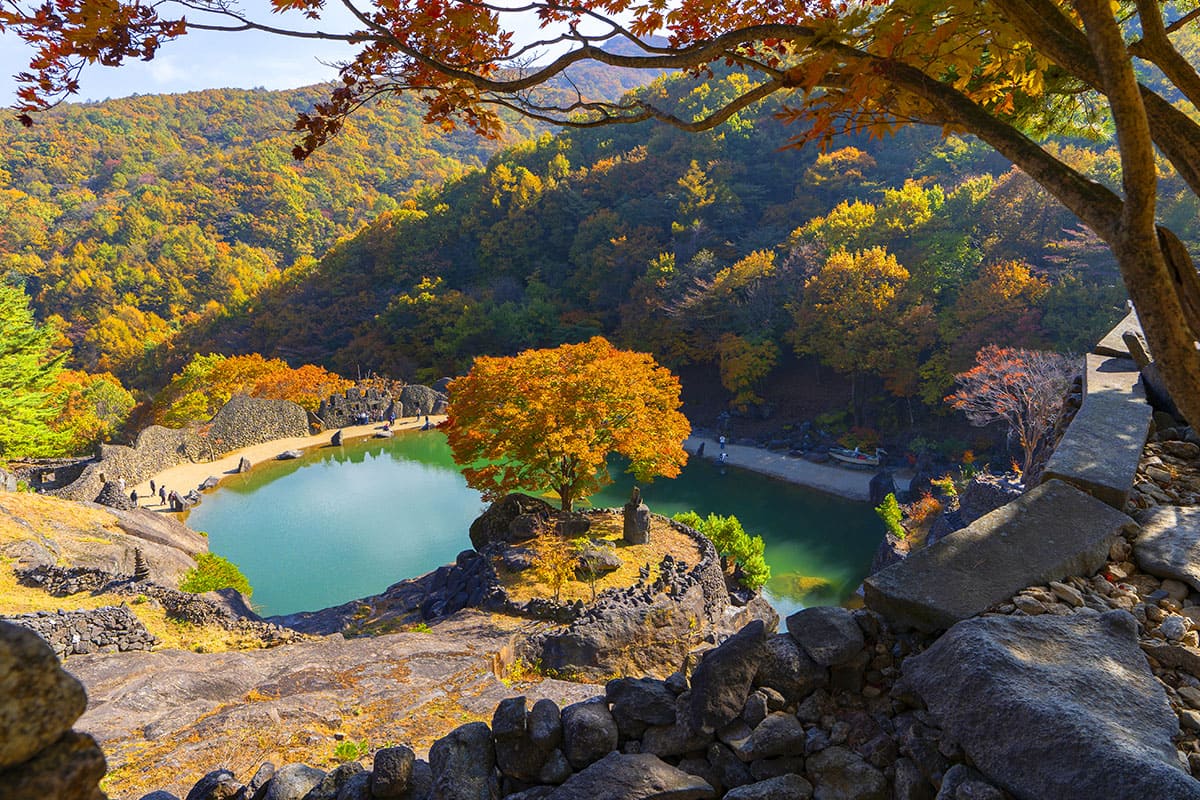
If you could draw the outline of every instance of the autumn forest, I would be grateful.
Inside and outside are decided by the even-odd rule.
[[[7,277],[4,324],[20,331],[42,373],[36,392],[0,422],[0,458],[77,453],[153,421],[176,425],[206,418],[234,390],[317,403],[319,394],[367,373],[420,382],[466,372],[474,358],[603,337],[704,379],[700,390],[736,414],[752,413],[772,400],[771,386],[790,374],[828,375],[842,387],[822,410],[894,438],[913,434],[922,419],[950,413],[943,400],[985,344],[1079,352],[1125,312],[1125,294],[1114,259],[1102,242],[1031,179],[975,139],[914,127],[883,138],[842,136],[825,149],[786,147],[799,131],[778,121],[772,103],[750,105],[714,131],[692,135],[652,124],[563,132],[521,121],[498,142],[423,125],[419,106],[394,100],[359,111],[339,136],[302,163],[290,158],[291,123],[324,89],[281,92],[224,90],[62,105],[25,129],[13,118],[0,119],[0,266]],[[668,76],[634,89],[693,116],[745,91],[745,75],[719,72],[704,81]],[[1120,162],[1109,141],[1059,136],[1047,145],[1058,157],[1102,184],[1120,185]],[[1192,195],[1164,162],[1159,214],[1193,251],[1200,243],[1200,212]],[[650,77],[597,71],[593,90],[615,96]],[[51,421],[46,438],[30,433],[36,420]]]

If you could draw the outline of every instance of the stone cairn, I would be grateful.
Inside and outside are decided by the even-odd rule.
[[[86,695],[81,683],[62,669],[49,646],[35,634],[18,626],[0,622],[0,800],[104,800],[105,796],[97,785],[107,769],[103,753],[91,737],[70,729],[86,708]]]
[[[648,544],[650,536],[650,511],[647,505],[642,501],[640,487],[634,486],[630,498],[623,508],[623,534],[625,542],[633,545]]]

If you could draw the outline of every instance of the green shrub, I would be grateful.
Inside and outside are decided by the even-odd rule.
[[[249,597],[252,593],[252,589],[248,581],[235,564],[220,556],[212,553],[203,553],[196,557],[197,565],[188,571],[180,585],[181,591],[201,593],[222,588],[232,588]]]
[[[874,509],[883,522],[889,532],[899,539],[904,539],[907,533],[901,523],[903,513],[894,493],[889,493],[881,504]]]
[[[736,516],[731,515],[727,517],[711,514],[706,518],[702,518],[692,510],[675,515],[674,519],[697,530],[711,540],[718,553],[735,561],[742,568],[741,584],[750,590],[759,590],[770,577],[770,569],[765,560],[764,554],[765,546],[761,536],[751,536],[747,534]]]
[[[340,742],[335,746],[334,753],[334,759],[340,763],[345,763],[359,760],[369,752],[370,748],[368,740],[364,739],[358,742],[348,739]]]

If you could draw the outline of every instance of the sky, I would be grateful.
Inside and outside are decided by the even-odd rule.
[[[80,77],[81,89],[75,100],[101,100],[139,94],[177,93],[208,88],[252,88],[283,89],[305,86],[336,78],[337,70],[327,64],[350,59],[354,51],[346,44],[294,39],[255,32],[217,33],[193,30],[182,38],[164,44],[151,62],[133,60],[118,68],[88,65]],[[32,50],[12,34],[0,34],[0,108],[14,105],[17,85],[12,75],[27,69]],[[270,14],[268,0],[245,0],[239,5],[252,19],[282,27],[314,27],[298,13]],[[315,28],[343,34],[355,28],[353,17],[337,3],[327,4],[326,21]],[[531,41],[537,32],[532,19],[516,20],[518,40]]]
[[[256,88],[281,89],[308,85],[336,78],[336,70],[321,63],[347,59],[354,52],[345,45],[291,39],[254,32],[227,34],[192,31],[180,39],[164,45],[151,62],[131,61],[117,69],[90,64],[81,75],[80,100],[100,100],[137,94],[174,93],[210,88]],[[11,76],[27,67],[31,50],[12,34],[0,35],[0,107],[15,104],[17,84]],[[271,19],[264,12],[259,18],[278,24],[296,18],[298,26],[304,24],[303,18],[294,14]],[[248,10],[267,7],[261,0],[247,0],[242,6]]]

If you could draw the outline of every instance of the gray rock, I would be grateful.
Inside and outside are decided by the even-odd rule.
[[[107,481],[94,499],[95,503],[109,507],[124,510],[132,510],[134,506],[126,489],[122,489],[117,481]]]
[[[902,561],[864,580],[866,606],[895,622],[930,631],[944,629],[958,621],[979,615],[994,605],[1007,601],[1023,588],[1074,575],[1091,575],[1105,563],[1111,541],[1135,524],[1128,516],[1060,481],[1049,481],[930,547],[920,549]]]
[[[432,771],[434,796],[442,800],[493,800],[499,795],[492,772],[495,766],[495,753],[489,728],[486,723],[476,722],[460,726],[434,744],[430,750],[429,764]]]
[[[583,550],[578,557],[579,564],[576,571],[580,576],[585,577],[589,574],[598,575],[614,571],[620,568],[624,561],[609,549],[593,547]]]
[[[828,670],[820,666],[803,650],[790,634],[777,634],[767,639],[761,655],[753,683],[759,687],[766,687],[781,694],[787,703],[797,703],[817,688],[827,685],[829,678]]]
[[[1059,478],[1117,509],[1123,509],[1133,482],[1140,457],[1148,435],[1152,412],[1140,384],[1141,373],[1130,359],[1106,358],[1089,354],[1086,358],[1085,395],[1081,406],[1042,472],[1042,481]]]
[[[643,751],[664,758],[680,756],[693,751],[707,747],[712,741],[712,734],[704,734],[691,731],[684,724],[676,724],[668,726],[652,726],[644,732],[642,740]]]
[[[252,468],[252,464],[248,458],[242,455],[239,460],[237,467],[237,473],[248,473]]]
[[[623,539],[627,544],[640,545],[648,543],[650,536],[650,510],[644,502],[633,505],[627,503],[624,508],[623,521]]]
[[[740,719],[748,725],[752,727],[756,727],[766,718],[769,713],[767,698],[761,691],[755,690],[750,694],[742,711]]]
[[[548,698],[543,698],[535,703],[527,719],[527,730],[532,741],[539,746],[547,750],[557,747],[562,740],[561,713],[556,703]]]
[[[208,490],[217,487],[220,482],[220,478],[216,476],[209,476],[197,487],[201,490]]]
[[[339,447],[343,445],[343,432],[340,428],[332,434],[330,441],[330,445],[334,447]]]
[[[612,705],[612,713],[620,728],[623,720],[632,720],[648,725],[665,725],[674,724],[676,717],[676,695],[667,689],[663,681],[651,678],[627,678],[613,679],[606,684],[606,700]]]
[[[935,789],[923,775],[920,770],[913,761],[907,758],[900,758],[895,761],[893,784],[894,788],[894,800],[935,800]]]
[[[26,761],[58,739],[86,709],[87,699],[82,684],[62,669],[51,648],[38,636],[22,627],[0,621],[0,770]]]
[[[764,623],[757,620],[748,624],[718,647],[707,652],[691,676],[691,702],[688,710],[690,730],[702,733],[714,732],[739,716],[751,689],[751,685],[763,653],[766,634]]]
[[[766,758],[803,752],[807,733],[795,715],[780,711],[770,714],[754,730],[751,740],[750,748],[753,759]]]
[[[762,781],[790,774],[800,775],[804,773],[804,757],[799,755],[785,756],[767,759],[761,759],[751,762],[749,766],[753,781]]]
[[[561,750],[554,748],[547,756],[538,776],[538,781],[547,784],[561,784],[570,777],[573,771],[569,763]]]
[[[157,790],[142,796],[139,800],[180,800],[177,796],[164,790]]]
[[[809,782],[799,775],[784,775],[754,783],[741,786],[725,794],[725,800],[808,800],[813,797],[813,787]]]
[[[300,458],[303,454],[302,450],[294,449],[290,449],[279,453],[276,457],[277,460],[291,460]]]
[[[548,796],[548,800],[647,800],[704,800],[717,797],[714,789],[705,781],[667,764],[657,757],[647,753],[633,754],[610,753],[609,755],[574,775]]]
[[[268,786],[275,773],[275,766],[270,762],[264,762],[256,771],[245,787],[242,800],[263,800],[266,794]]]
[[[524,696],[503,699],[497,706],[493,714],[491,730],[494,740],[500,741],[523,738],[527,731],[527,723],[526,700]]]
[[[1068,797],[1102,797],[1111,800],[1157,797],[1190,800],[1200,797],[1200,785],[1181,769],[1172,738],[1178,731],[1178,721],[1138,646],[1135,619],[1125,611],[1101,614],[1082,612],[1069,616],[985,617],[957,624],[925,652],[906,661],[904,683],[922,697],[943,728],[988,779],[1022,800]]]
[[[851,750],[841,747],[829,747],[807,759],[806,768],[815,788],[813,795],[816,800],[888,800],[888,785],[883,773],[869,764]]]
[[[185,800],[228,800],[238,794],[243,787],[236,779],[233,773],[225,769],[220,769],[208,773],[197,782],[186,796]]]
[[[105,772],[106,765],[103,754],[93,737],[68,730],[53,743],[25,762],[0,771],[0,800],[104,800],[105,796],[98,785]]]
[[[543,522],[549,519],[553,510],[549,504],[541,499],[518,493],[512,493],[495,502],[477,518],[473,521],[469,529],[469,535],[474,549],[481,550],[493,543],[506,543],[520,537],[529,538],[529,533],[535,533],[534,525],[539,520]],[[511,527],[516,520],[524,515],[527,521],[521,530],[530,529],[526,532],[514,536]]]
[[[754,779],[749,768],[724,744],[715,742],[709,746],[706,753],[707,761],[711,766],[719,783],[727,789],[753,782]]]
[[[277,769],[268,786],[264,800],[301,800],[324,779],[325,775],[323,771],[301,764],[289,764]]]
[[[562,750],[568,761],[576,770],[581,769],[598,760],[618,747],[618,730],[617,725],[603,698],[594,699],[570,705],[562,710],[561,717],[563,737]]]
[[[342,785],[337,794],[336,800],[371,800],[371,782],[372,776],[370,772],[362,771],[350,776]]]
[[[305,796],[304,800],[336,800],[345,784],[356,775],[364,773],[365,769],[361,764],[355,761],[351,761],[338,766],[331,771]]]
[[[941,787],[936,796],[936,800],[1004,800],[1004,795],[1000,790],[990,784],[980,773],[962,764],[956,764],[945,773]]]
[[[1139,514],[1137,518],[1143,527],[1133,544],[1133,554],[1139,568],[1156,577],[1182,581],[1200,592],[1200,507],[1159,506]]]
[[[862,631],[850,610],[841,607],[819,606],[800,610],[786,619],[787,631],[811,659],[819,665],[826,667],[847,663],[864,649],[864,639]]]
[[[388,798],[401,797],[410,788],[415,758],[414,752],[406,746],[397,746],[379,750],[374,754],[371,784],[372,796],[379,798]]]

